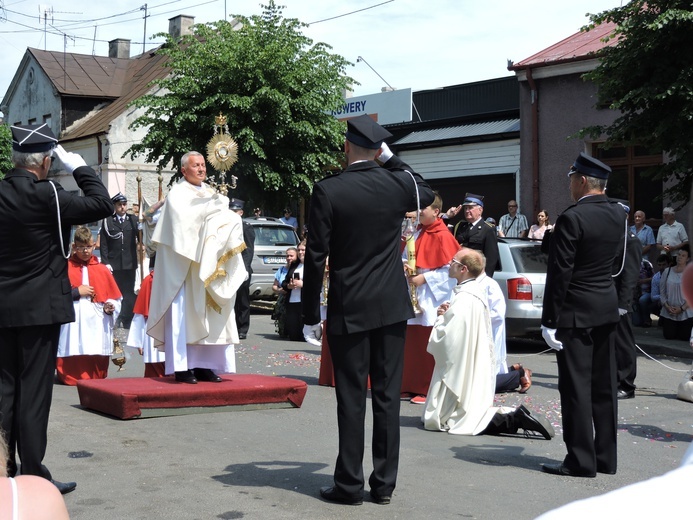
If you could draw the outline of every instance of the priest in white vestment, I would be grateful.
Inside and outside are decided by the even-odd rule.
[[[222,379],[212,371],[227,373],[235,372],[235,353],[233,344],[239,342],[233,309],[236,292],[247,276],[240,252],[245,249],[241,218],[229,208],[229,198],[217,193],[203,182],[206,178],[205,158],[199,152],[189,152],[182,157],[181,170],[184,178],[173,187],[168,195],[152,238],[157,250],[157,274],[154,278],[146,332],[154,338],[158,348],[164,347],[166,374],[175,373],[177,382],[195,384],[198,380],[218,382]]]
[[[549,440],[554,436],[553,428],[542,416],[532,414],[523,405],[516,409],[493,406],[496,371],[493,336],[487,299],[476,279],[483,271],[484,259],[478,251],[464,248],[455,254],[450,265],[449,276],[456,279],[458,283],[453,290],[451,301],[439,307],[439,315],[431,333],[428,349],[435,359],[435,366],[422,418],[425,429],[464,435],[515,433],[521,428],[527,432],[534,432]]]

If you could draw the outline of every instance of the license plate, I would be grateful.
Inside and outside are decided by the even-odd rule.
[[[282,264],[286,263],[286,261],[285,257],[277,256],[264,256],[263,259],[264,264]]]

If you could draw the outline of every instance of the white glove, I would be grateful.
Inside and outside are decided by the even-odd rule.
[[[619,316],[623,316],[623,315],[627,314],[628,311],[626,309],[620,308],[618,309],[619,313]]]
[[[58,145],[55,149],[55,155],[60,159],[68,173],[72,173],[77,168],[82,166],[86,166],[86,163],[82,157],[78,154],[70,152],[66,152],[62,146]]]
[[[317,347],[321,347],[322,327],[320,323],[313,325],[304,325],[303,329],[303,333],[305,341],[312,345]]]
[[[542,325],[541,328],[543,338],[549,347],[557,351],[563,350],[563,345],[561,341],[557,340],[555,336],[556,334],[556,329],[549,328]]]
[[[113,273],[113,269],[111,265],[109,264],[105,264],[105,268],[106,266],[112,274]]]
[[[391,158],[392,158],[394,154],[393,153],[385,142],[383,142],[380,148],[380,152],[381,152],[378,158],[381,163],[385,163],[386,162]]]

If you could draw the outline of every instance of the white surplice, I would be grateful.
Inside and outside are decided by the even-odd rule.
[[[113,327],[121,308],[121,299],[108,299],[107,302],[112,303],[115,309],[112,315],[104,314],[103,309],[103,304],[92,302],[90,296],[84,296],[73,302],[75,313],[75,321],[61,326],[58,350],[58,357],[65,357],[83,355],[102,355],[111,356],[113,349]],[[87,266],[82,269],[82,285],[90,286]]]
[[[204,184],[199,188],[183,180],[172,188],[164,205],[152,239],[157,245],[156,274],[153,283],[147,331],[155,340],[157,348],[165,347],[166,374],[193,368],[207,368],[223,372],[235,372],[235,357],[233,343],[239,342],[233,309],[237,290],[248,276],[240,253],[245,249],[241,218],[228,208],[228,198],[218,194]]]
[[[132,320],[128,335],[126,346],[131,348],[142,349],[142,354],[144,363],[151,363],[164,362],[165,358],[165,354],[154,346],[154,339],[146,333],[147,325],[147,320],[143,315],[135,313]]]
[[[422,418],[426,430],[446,431],[452,434],[475,435],[482,432],[499,408],[493,406],[495,379],[494,345],[487,300],[476,280],[471,279],[454,287],[449,309],[435,322],[427,350],[435,358],[435,366]]]
[[[489,308],[493,337],[495,348],[494,352],[496,365],[495,374],[501,374],[508,373],[507,360],[506,334],[505,318],[506,310],[506,302],[500,286],[497,281],[483,273],[477,278],[483,293],[486,295]]]

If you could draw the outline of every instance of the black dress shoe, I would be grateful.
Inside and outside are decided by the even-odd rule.
[[[212,382],[222,382],[222,378],[217,375],[210,369],[199,368],[195,368],[193,371],[194,375],[199,381]]]
[[[175,379],[177,382],[191,384],[197,384],[198,382],[195,376],[191,370],[184,371],[179,371],[175,372]]]
[[[635,393],[634,390],[629,391],[623,390],[618,390],[617,394],[617,398],[620,399],[631,399],[635,397]]]
[[[530,432],[537,433],[547,440],[551,440],[555,434],[553,427],[545,417],[541,415],[532,415],[530,411],[522,404],[514,413],[514,421],[517,426],[525,431],[525,434],[529,436]]]
[[[331,502],[335,502],[348,505],[360,505],[363,503],[363,499],[360,495],[354,496],[346,495],[337,490],[335,486],[327,486],[320,489],[320,494],[322,498],[326,500]]]
[[[567,467],[561,463],[562,464],[546,464],[542,465],[542,471],[550,474],[564,476],[582,477],[591,478],[595,477],[597,473],[590,473],[572,470]]]
[[[239,333],[239,338],[240,340],[244,340],[247,339],[247,334],[245,333]]]
[[[75,490],[76,486],[76,482],[68,482],[64,483],[51,479],[51,483],[56,486],[61,494],[64,495],[71,492]]]
[[[373,501],[377,504],[382,505],[386,505],[390,504],[391,500],[391,495],[381,495],[371,489],[370,491],[370,495]]]

